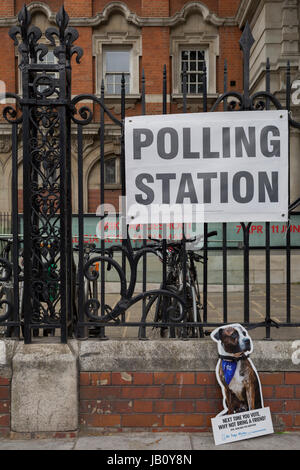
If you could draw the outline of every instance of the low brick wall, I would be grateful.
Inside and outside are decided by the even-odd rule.
[[[11,379],[6,377],[0,377],[0,437],[5,437],[9,436],[10,432],[10,409],[11,399],[10,401],[11,393]]]
[[[112,427],[116,429],[137,428],[156,430],[190,431],[201,430],[205,431],[210,429],[210,418],[214,416],[217,410],[221,410],[221,395],[216,383],[214,374],[210,372],[126,372],[89,373],[83,372],[80,375],[80,422],[83,427]]]
[[[84,341],[70,340],[68,345],[43,342],[25,345],[21,342],[5,339],[5,351],[0,358],[0,438],[9,435],[13,438],[52,437],[73,437],[79,430],[92,433],[138,431],[171,431],[192,432],[211,431],[211,420],[222,408],[222,393],[214,375],[218,357],[215,343],[209,339],[184,341],[175,339],[171,340],[142,341],[134,340]],[[300,359],[299,343],[290,341],[254,341],[254,349],[251,358],[259,373],[262,385],[265,406],[270,406],[275,431],[300,431]]]
[[[259,373],[262,385],[262,389],[264,398],[264,405],[270,407],[274,426],[276,430],[295,431],[300,431],[300,372],[276,372],[272,373]]]
[[[12,370],[12,358],[14,354],[17,342],[13,340],[6,339],[1,341],[3,343],[0,348],[0,437],[9,437],[11,430],[11,392]]]
[[[138,430],[194,432],[203,431],[211,431],[211,418],[223,409],[222,404],[222,395],[214,372],[80,372],[80,424],[82,429],[99,428],[103,430]],[[300,372],[260,373],[265,405],[270,407],[274,426],[276,430],[300,430]]]
[[[211,431],[211,418],[223,409],[221,389],[217,382],[214,369],[217,361],[216,346],[210,342],[140,342],[136,341],[116,342],[111,341],[103,343],[82,342],[79,360],[81,365],[80,378],[80,425],[82,430],[89,431],[163,431],[198,432]],[[275,431],[300,431],[300,368],[291,362],[292,342],[256,342],[257,356],[252,358],[258,370],[261,381],[265,405],[270,407]]]

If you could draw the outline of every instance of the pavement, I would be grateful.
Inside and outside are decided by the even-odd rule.
[[[153,451],[180,451],[205,450],[300,450],[300,433],[293,432],[275,433],[271,435],[259,437],[219,446],[215,446],[212,433],[153,433],[141,432],[139,433],[121,433],[109,435],[93,436],[82,436],[72,439],[64,439],[60,438],[54,439],[22,440],[0,439],[0,450],[81,450],[102,450],[118,452],[119,451],[138,451],[142,450]]]

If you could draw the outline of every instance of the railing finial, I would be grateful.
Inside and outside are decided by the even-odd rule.
[[[249,79],[250,71],[250,52],[253,45],[255,41],[252,34],[249,24],[247,20],[242,35],[239,41],[240,47],[243,52],[243,77],[244,99],[244,108],[248,110],[249,102],[249,89],[250,83]]]
[[[59,11],[56,16],[56,22],[59,27],[60,31],[61,31],[62,37],[64,37],[64,34],[69,22],[69,17],[64,7],[64,5],[62,5]]]

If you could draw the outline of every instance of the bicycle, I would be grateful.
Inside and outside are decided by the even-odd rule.
[[[204,257],[192,250],[186,250],[184,257],[183,243],[196,241],[194,240],[183,240],[176,242],[168,242],[166,256],[166,280],[165,285],[161,284],[160,288],[166,289],[180,295],[185,301],[185,307],[186,311],[185,318],[185,323],[202,323],[201,314],[200,312],[203,308],[201,300],[200,290],[196,265],[196,262],[205,262]],[[175,299],[158,294],[147,304],[145,317],[147,317],[153,305],[155,304],[154,323],[168,323],[170,311],[172,311],[172,317],[174,320],[174,326],[154,326],[153,329],[159,329],[160,337],[165,338],[169,334],[170,337],[204,338],[205,332],[201,325],[194,326],[190,325],[180,327],[176,325],[176,318],[182,318],[183,314],[183,306]],[[163,244],[161,240],[155,240],[156,244],[151,246],[162,263],[164,259],[163,254]],[[216,230],[207,234],[207,238],[217,235]],[[184,268],[183,263],[185,263],[186,281],[184,286],[183,278]],[[182,322],[178,320],[178,325]]]
[[[171,337],[185,337],[202,338],[205,334],[202,326],[201,313],[202,306],[197,271],[196,262],[204,262],[204,257],[191,250],[186,250],[186,258],[183,257],[183,241],[171,242],[167,243],[166,262],[166,285],[161,284],[160,289],[172,291],[177,297],[169,296],[158,293],[151,296],[143,311],[142,321],[145,322],[150,313],[151,308],[155,306],[154,322],[159,325],[152,328],[159,329],[161,337],[165,337],[169,331]],[[99,293],[99,273],[100,263],[95,256],[95,263],[93,263],[93,255],[101,255],[103,251],[93,243],[85,243],[83,249],[83,309],[87,322],[95,322],[86,313],[87,308],[95,314],[101,308],[98,299]],[[161,240],[153,240],[157,243],[145,245],[163,262],[163,249]],[[84,336],[99,336],[102,326],[91,325],[87,327],[90,332],[85,332]],[[181,321],[176,322],[176,318],[183,318],[183,306],[178,300],[178,296],[184,299],[186,311],[185,322],[191,324],[186,326],[180,326]],[[106,256],[113,258],[114,252],[120,252],[121,246],[114,246],[103,250]],[[76,310],[79,311],[79,278],[77,269],[76,296],[77,301]],[[101,314],[108,315],[113,309],[105,303],[101,309]],[[160,323],[168,323],[170,315],[174,321],[174,326],[159,326]],[[186,281],[184,290],[183,274],[184,270],[183,263],[186,263]],[[216,236],[218,232],[210,232],[207,237]],[[73,248],[75,252],[79,252],[78,245]],[[141,248],[133,248],[132,252],[141,250]],[[196,240],[187,240],[184,242],[192,242]],[[107,270],[112,269],[108,263]],[[192,323],[198,323],[194,327]],[[169,314],[172,309],[172,315]]]

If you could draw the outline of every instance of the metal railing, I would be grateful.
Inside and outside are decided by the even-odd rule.
[[[17,100],[16,108],[7,105],[2,114],[12,126],[12,261],[8,270],[7,260],[1,259],[2,282],[11,282],[13,296],[0,301],[5,312],[0,318],[0,323],[7,326],[10,335],[19,337],[21,330],[27,343],[41,330],[46,334],[58,334],[63,343],[74,334],[79,338],[94,336],[106,340],[109,327],[136,328],[139,339],[146,339],[153,328],[163,337],[202,338],[207,328],[227,323],[231,318],[228,309],[228,255],[232,251],[228,238],[228,224],[222,223],[218,234],[219,246],[210,246],[211,226],[205,222],[202,254],[193,254],[188,250],[185,237],[177,244],[144,239],[140,248],[135,249],[127,233],[128,227],[123,223],[121,243],[108,249],[103,238],[98,247],[87,246],[84,239],[85,228],[83,163],[84,149],[84,127],[95,121],[96,107],[100,109],[99,135],[100,139],[100,206],[105,203],[104,175],[105,127],[108,123],[118,129],[120,139],[122,196],[126,196],[124,128],[126,101],[124,75],[121,84],[121,112],[118,119],[106,106],[104,82],[101,87],[101,96],[84,94],[71,98],[71,56],[76,53],[79,62],[83,50],[73,45],[78,37],[77,30],[68,26],[68,16],[63,7],[57,15],[57,27],[46,30],[46,37],[53,45],[58,64],[44,65],[40,59],[47,53],[47,46],[39,43],[40,31],[30,26],[30,16],[25,6],[19,15],[20,27],[12,28],[10,35],[19,46],[22,57],[21,69],[22,73],[23,98],[9,92],[6,96]],[[286,313],[283,321],[274,321],[271,312],[271,250],[280,248],[271,244],[271,227],[268,221],[265,225],[265,244],[259,249],[265,253],[265,310],[262,322],[254,318],[250,306],[250,281],[251,223],[241,225],[243,236],[239,249],[242,254],[243,315],[237,321],[249,328],[264,327],[266,339],[270,339],[272,327],[300,327],[300,320],[291,313],[291,252],[298,246],[291,246],[291,231],[287,230],[284,250],[286,261]],[[270,66],[267,60],[265,91],[251,95],[249,85],[249,61],[253,38],[247,24],[240,40],[244,60],[243,73],[244,81],[242,93],[227,90],[228,64],[224,63],[224,91],[210,108],[207,92],[207,79],[205,62],[203,69],[203,94],[198,98],[203,112],[248,110],[290,109],[291,80],[289,63],[286,72],[286,99],[283,105],[270,90]],[[222,318],[210,318],[208,310],[208,258],[212,251],[220,251],[222,261]],[[77,141],[78,201],[78,245],[74,251],[72,244],[71,167],[71,123],[76,126]],[[17,132],[22,124],[24,179],[24,241],[19,239],[18,192],[18,161]],[[156,285],[149,288],[149,256],[161,262],[161,279],[156,279]],[[167,114],[167,69],[164,65],[162,79],[162,114]],[[113,270],[118,280],[119,296],[108,293],[108,279]],[[182,72],[182,98],[183,114],[188,108],[186,70]],[[146,114],[146,78],[143,71],[141,81],[142,115]],[[203,280],[199,289],[196,264],[202,262]],[[137,275],[140,264],[142,273],[141,292],[137,291]],[[300,128],[289,113],[289,126]],[[300,200],[290,202],[291,215],[297,206]],[[129,317],[134,309],[135,319]],[[55,41],[56,35],[59,41],[58,47]]]

